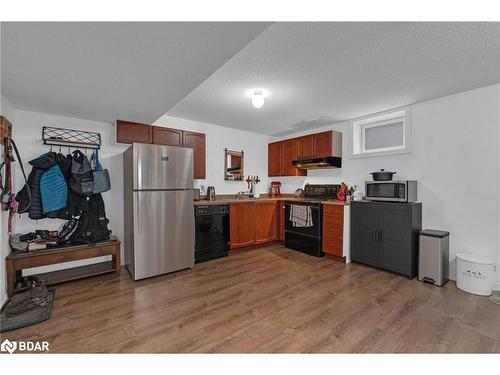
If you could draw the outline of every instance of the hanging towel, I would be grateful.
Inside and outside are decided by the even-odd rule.
[[[292,223],[294,227],[309,227],[313,226],[312,215],[312,211],[310,206],[300,205],[291,205],[290,213],[290,217],[289,219]]]

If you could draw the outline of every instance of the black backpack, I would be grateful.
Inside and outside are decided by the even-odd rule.
[[[104,201],[103,200],[101,194],[92,194],[88,202],[88,210],[83,211],[79,219],[78,227],[77,228],[71,237],[71,241],[74,242],[93,243],[109,239],[111,232],[106,225],[110,222],[106,217]]]

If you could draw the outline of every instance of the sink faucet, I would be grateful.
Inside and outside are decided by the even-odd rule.
[[[243,191],[241,191],[236,194],[236,199],[244,199],[246,195],[247,197],[249,194],[250,193]]]

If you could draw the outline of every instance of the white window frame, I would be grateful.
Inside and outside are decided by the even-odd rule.
[[[402,154],[411,152],[411,107],[405,107],[369,115],[354,119],[350,121],[350,129],[349,154],[350,158],[361,158]],[[371,128],[388,125],[403,121],[403,144],[396,146],[371,149],[366,150],[365,130]]]

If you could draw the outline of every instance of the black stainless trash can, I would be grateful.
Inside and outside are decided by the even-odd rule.
[[[449,232],[436,230],[427,229],[420,231],[419,244],[419,265],[418,280],[439,286],[443,286],[448,281],[449,273]]]

